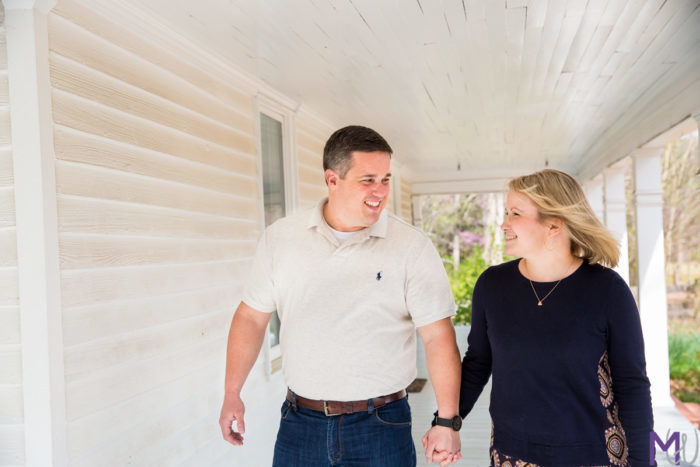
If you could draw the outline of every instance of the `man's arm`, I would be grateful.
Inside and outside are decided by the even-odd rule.
[[[244,416],[245,408],[240,396],[240,392],[247,377],[258,356],[271,315],[271,313],[263,313],[241,302],[234,315],[231,325],[228,338],[225,383],[225,393],[219,421],[224,439],[234,445],[244,444],[242,435],[245,431]],[[238,433],[232,427],[233,420],[237,422]]]
[[[428,371],[434,390],[438,406],[438,415],[442,418],[451,418],[459,414],[459,400],[461,376],[461,365],[459,352],[456,342],[455,332],[450,318],[445,318],[417,329],[424,343]],[[437,456],[438,451],[458,455],[451,457],[454,461],[458,460],[461,447],[460,434],[449,427],[436,426],[431,428],[424,438],[424,446],[426,450],[426,458],[429,463],[444,460],[445,456]]]

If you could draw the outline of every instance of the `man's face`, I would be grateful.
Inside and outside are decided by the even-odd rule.
[[[334,229],[342,231],[357,231],[370,226],[377,221],[388,200],[390,188],[390,157],[389,153],[379,151],[373,152],[364,152],[354,151],[352,155],[351,166],[343,180],[333,170],[327,170],[325,174],[329,190],[329,202],[328,206],[330,210],[327,220]]]

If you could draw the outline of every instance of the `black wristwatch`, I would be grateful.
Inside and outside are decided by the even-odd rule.
[[[462,418],[458,415],[451,418],[439,418],[436,412],[432,425],[434,426],[436,425],[440,426],[449,427],[458,432],[462,426]]]

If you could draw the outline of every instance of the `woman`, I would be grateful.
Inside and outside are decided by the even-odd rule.
[[[557,170],[544,170],[511,180],[506,205],[506,217],[502,225],[506,240],[505,252],[520,259],[491,267],[480,276],[474,289],[472,325],[468,340],[469,348],[463,360],[460,411],[462,418],[468,414],[492,374],[492,388],[490,410],[493,426],[490,455],[492,466],[626,466],[649,465],[649,434],[653,427],[649,382],[646,375],[643,340],[638,310],[627,285],[613,269],[619,258],[618,244],[593,213],[580,186],[571,176]]]

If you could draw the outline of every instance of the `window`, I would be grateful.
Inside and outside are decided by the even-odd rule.
[[[283,134],[281,122],[261,112],[260,116],[262,164],[264,211],[265,226],[268,226],[286,214],[285,200],[284,179]]]
[[[288,154],[287,136],[289,132],[287,123],[291,120],[273,109],[265,107],[260,113],[260,143],[264,214],[264,222],[266,227],[288,214],[294,205],[292,198],[294,178],[289,174],[293,173]],[[271,349],[279,344],[280,328],[280,321],[276,311],[271,318],[268,331],[269,343]],[[280,357],[278,348],[271,353],[273,359]],[[273,361],[273,370],[276,365]]]

